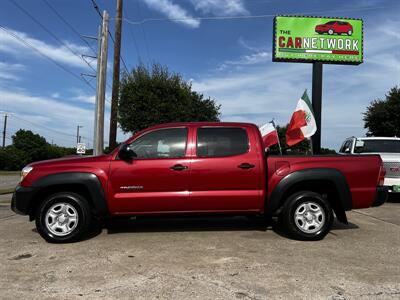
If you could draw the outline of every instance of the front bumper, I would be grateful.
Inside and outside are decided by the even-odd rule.
[[[374,202],[372,203],[372,207],[375,207],[380,206],[386,202],[388,197],[388,187],[384,186],[378,186],[376,190],[376,194]]]
[[[23,215],[28,215],[29,213],[30,206],[33,200],[34,192],[35,194],[35,189],[31,187],[23,187],[18,185],[15,190],[13,194],[11,204],[11,208],[15,213]]]

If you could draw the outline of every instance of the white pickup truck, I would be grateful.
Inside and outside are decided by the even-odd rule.
[[[389,192],[394,193],[400,193],[400,138],[394,137],[350,137],[345,140],[340,148],[339,153],[344,154],[352,154],[356,155],[371,154],[379,154],[383,162],[386,172],[384,183],[389,189]]]

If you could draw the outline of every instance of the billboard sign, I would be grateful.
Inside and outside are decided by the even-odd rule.
[[[274,22],[273,61],[296,62],[314,62],[319,61],[324,63],[343,64],[361,64],[363,61],[363,21],[360,19],[351,19],[323,17],[287,16],[275,16]]]

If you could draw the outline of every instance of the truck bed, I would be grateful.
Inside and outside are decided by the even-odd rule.
[[[268,187],[273,187],[286,175],[304,169],[335,169],[342,173],[345,178],[351,193],[352,201],[352,208],[363,208],[370,207],[375,198],[377,182],[382,162],[379,155],[365,155],[361,156],[339,155],[323,155],[319,156],[266,156],[267,161]],[[269,199],[273,189],[269,188],[267,192]]]

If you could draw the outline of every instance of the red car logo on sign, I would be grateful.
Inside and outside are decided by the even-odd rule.
[[[351,36],[353,32],[353,28],[351,24],[349,22],[341,21],[333,20],[335,21],[330,21],[324,24],[316,25],[315,30],[318,34],[322,34],[326,33],[330,35],[337,34],[337,35],[346,34],[349,36]]]

